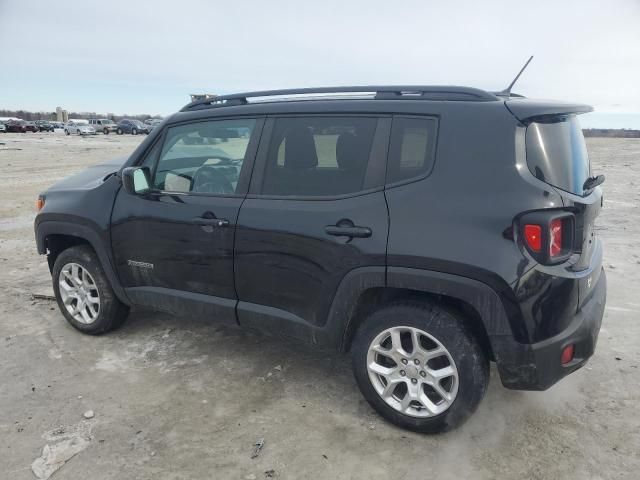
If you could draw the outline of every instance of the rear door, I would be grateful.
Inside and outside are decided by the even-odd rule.
[[[387,147],[391,118],[358,115],[336,116],[307,115],[274,117],[269,119],[265,128],[249,194],[243,204],[239,215],[235,248],[235,274],[238,297],[238,319],[241,325],[259,329],[274,334],[308,339],[309,329],[323,326],[339,283],[350,270],[365,266],[385,266],[388,219],[387,208],[383,190]]]
[[[175,313],[200,313],[235,323],[236,296],[233,269],[233,248],[236,219],[246,192],[263,121],[260,117],[222,120],[209,120],[180,124],[167,128],[144,157],[142,165],[151,169],[152,192],[145,195],[131,195],[120,189],[112,213],[112,245],[120,280],[134,303],[164,308]]]

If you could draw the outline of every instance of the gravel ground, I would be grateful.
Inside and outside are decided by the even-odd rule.
[[[640,321],[640,139],[588,139],[594,171],[606,175],[604,208],[598,230],[605,242],[605,263],[609,283],[608,302],[597,351],[587,366],[545,392],[516,392],[503,389],[494,369],[488,394],[476,415],[461,429],[441,436],[424,436],[403,431],[383,422],[362,399],[351,374],[349,358],[202,322],[147,312],[134,312],[123,329],[102,337],[83,336],[68,326],[52,301],[31,299],[30,293],[50,293],[50,278],[45,258],[37,255],[32,228],[35,196],[51,183],[86,166],[130,153],[142,137],[124,136],[68,137],[57,134],[0,134],[0,444],[0,476],[13,480],[34,478],[32,462],[44,452],[50,462],[34,462],[34,470],[70,459],[52,478],[79,479],[147,479],[376,478],[421,479],[425,478],[636,479],[640,470]],[[264,437],[264,445],[257,458],[251,458],[254,442]]]

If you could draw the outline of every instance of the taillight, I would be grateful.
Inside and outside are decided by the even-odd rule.
[[[524,238],[529,248],[535,252],[540,252],[542,247],[542,229],[540,225],[528,224],[524,226]]]
[[[541,264],[551,265],[563,262],[568,259],[573,252],[575,221],[574,215],[565,211],[551,210],[543,210],[522,214],[516,220],[520,225],[520,234],[523,244],[534,259]]]
[[[549,254],[551,258],[559,256],[562,252],[563,223],[562,219],[557,219],[551,220],[550,227]]]

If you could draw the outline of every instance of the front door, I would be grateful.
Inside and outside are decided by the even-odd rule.
[[[388,227],[388,214],[383,190],[388,134],[391,119],[366,116],[318,116],[270,118],[265,128],[249,194],[240,211],[236,235],[235,272],[238,295],[238,320],[240,324],[273,334],[310,340],[315,330],[323,328],[338,285],[350,270],[366,266],[384,267]]]
[[[119,275],[127,294],[135,304],[147,305],[177,314],[214,317],[218,320],[235,322],[236,295],[233,271],[233,248],[235,227],[240,207],[246,192],[263,119],[244,119],[211,120],[168,126],[139,165],[149,167],[152,191],[144,195],[131,195],[120,189],[112,213],[112,247]]]

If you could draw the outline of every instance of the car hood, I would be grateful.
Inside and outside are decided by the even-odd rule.
[[[128,157],[120,157],[104,163],[92,166],[78,173],[65,178],[50,187],[47,191],[55,191],[77,189],[90,189],[102,184],[106,177],[119,171],[123,164],[127,161]]]

